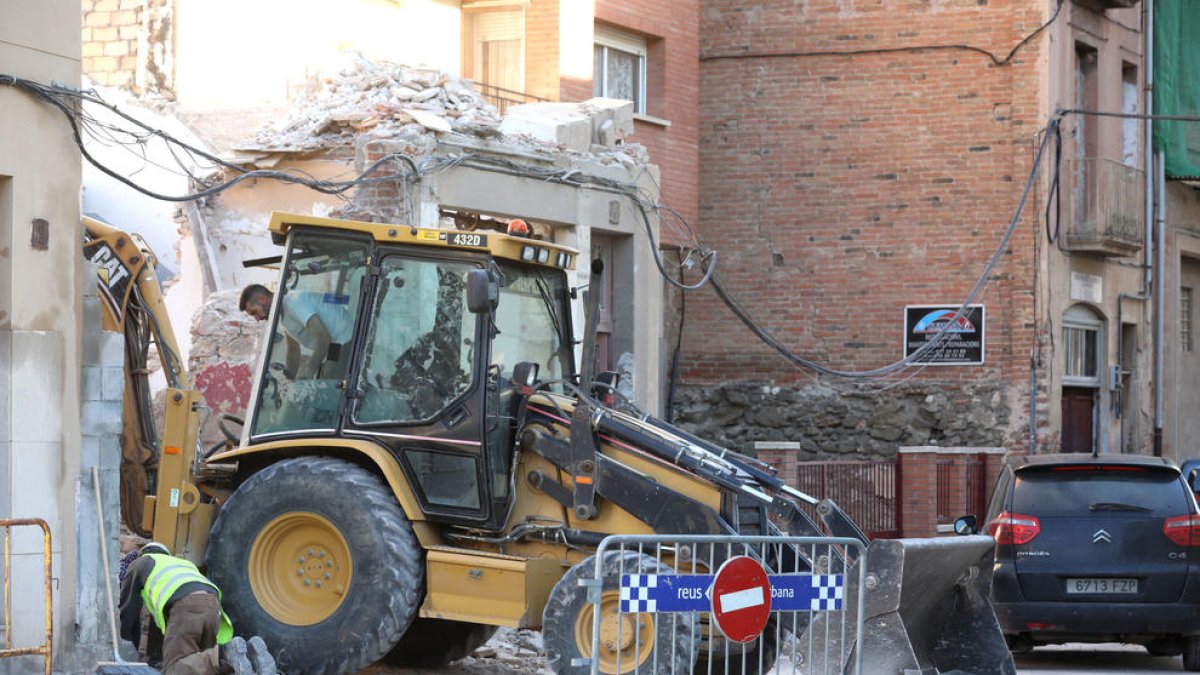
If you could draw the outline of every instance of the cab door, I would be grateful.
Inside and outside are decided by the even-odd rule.
[[[482,443],[484,414],[482,388],[477,366],[481,327],[478,317],[468,311],[466,300],[466,274],[479,265],[466,259],[394,254],[382,256],[375,279],[360,357],[356,363],[346,434],[368,436],[392,448],[404,468],[426,514],[432,519],[450,522],[486,520],[488,508]]]

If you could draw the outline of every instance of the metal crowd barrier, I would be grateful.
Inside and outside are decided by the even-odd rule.
[[[861,650],[853,648],[856,636],[863,634],[866,580],[866,547],[856,539],[827,537],[668,535],[618,535],[605,538],[596,551],[593,578],[579,581],[587,589],[592,615],[591,653],[572,661],[572,667],[590,667],[592,675],[603,673],[766,673],[772,669],[781,675],[862,675]],[[847,589],[855,589],[855,598],[845,598]]]
[[[37,518],[0,520],[0,527],[4,527],[4,618],[5,648],[0,650],[0,658],[41,654],[44,658],[44,675],[51,675],[52,663],[53,630],[52,609],[52,577],[51,534],[49,526],[44,520]],[[43,532],[44,552],[45,642],[35,647],[13,648],[12,643],[11,572],[11,529],[18,526],[39,526]]]

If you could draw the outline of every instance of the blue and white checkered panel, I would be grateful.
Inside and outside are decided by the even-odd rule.
[[[653,596],[653,589],[657,588],[658,575],[623,575],[621,580],[620,597],[620,612],[638,613],[645,612],[653,613],[657,611],[657,601]]]
[[[816,597],[812,599],[810,607],[811,611],[836,611],[841,609],[844,592],[842,581],[843,577],[839,575],[813,575],[811,578]]]

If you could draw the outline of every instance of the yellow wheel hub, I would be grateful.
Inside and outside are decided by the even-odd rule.
[[[348,545],[339,530],[327,519],[314,513],[292,512],[276,517],[261,530],[252,543],[248,563],[251,589],[259,603],[273,618],[290,625],[312,625],[325,620],[340,607],[350,586],[352,575],[352,559]]]
[[[619,613],[619,592],[607,591],[601,595],[601,616],[599,648],[596,655],[600,672],[612,675],[632,672],[647,660],[654,648],[655,624],[653,615],[646,613]],[[594,605],[588,602],[576,617],[575,628],[576,646],[581,656],[591,658],[592,654]]]

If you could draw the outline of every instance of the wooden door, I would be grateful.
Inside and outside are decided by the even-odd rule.
[[[1092,453],[1094,438],[1094,415],[1095,389],[1083,387],[1062,387],[1062,452],[1071,452]]]

